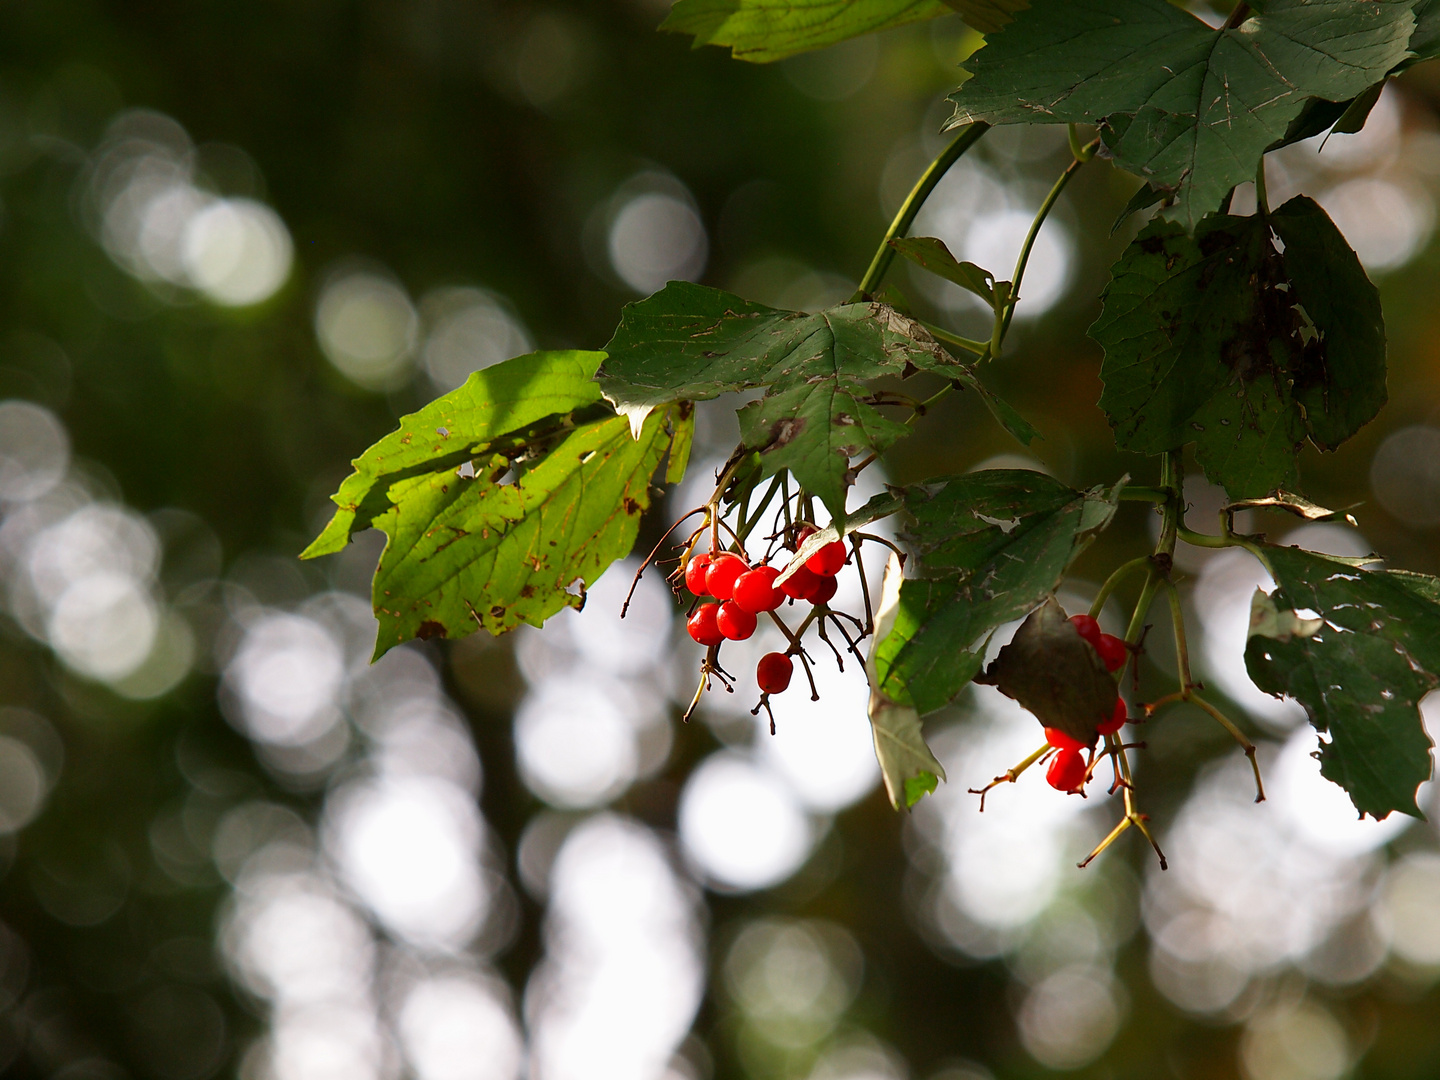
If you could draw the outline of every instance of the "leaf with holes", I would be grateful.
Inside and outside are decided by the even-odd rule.
[[[380,623],[375,656],[411,638],[462,637],[481,627],[497,635],[525,622],[536,626],[565,606],[580,607],[586,588],[614,561],[632,549],[642,513],[650,506],[650,481],[670,445],[673,407],[652,412],[635,439],[625,418],[613,416],[577,426],[542,457],[518,464],[513,482],[501,482],[508,461],[499,455],[477,462],[474,479],[463,479],[450,470],[409,477],[391,485],[386,494],[393,506],[373,522],[389,537],[373,582],[373,604]]]
[[[1385,401],[1385,337],[1379,297],[1350,248],[1323,210],[1307,197],[1296,197],[1267,217],[1211,216],[1190,238],[1177,223],[1153,223],[1139,235],[1116,264],[1103,298],[1104,310],[1089,332],[1105,351],[1101,374],[1105,387],[1101,400],[1121,449],[1154,454],[1194,441],[1197,458],[1208,477],[1240,500],[1296,487],[1298,449],[1307,438],[1322,449],[1333,450],[1373,417]]]
[[[894,626],[876,648],[877,685],[889,699],[914,706],[923,714],[944,706],[979,672],[988,635],[1003,624],[1026,616],[1056,590],[1072,562],[1113,519],[1122,482],[1114,488],[1079,492],[1043,474],[1022,470],[987,470],[907,488],[907,511],[915,524],[906,536],[916,558],[900,593]]]
[[[1379,81],[1407,57],[1407,47],[1416,24],[1411,0],[1269,0],[1235,28],[1212,28],[1168,0],[1037,0],[965,64],[973,77],[950,96],[956,107],[951,127],[972,123],[1089,123],[1099,125],[1106,152],[1121,166],[1173,197],[1165,213],[1191,230],[1240,182],[1253,178],[1262,152],[1282,139],[1310,100],[1349,101]]]
[[[352,462],[354,470],[332,498],[339,508],[324,531],[300,556],[305,559],[342,551],[354,533],[371,527],[375,518],[392,508],[386,492],[390,485],[413,475],[452,471],[486,452],[497,439],[512,435],[505,448],[517,454],[542,420],[599,403],[601,395],[593,377],[605,354],[597,352],[558,351],[527,354],[473,373],[463,385],[399,420],[398,429],[378,441]],[[551,427],[564,426],[558,419]]]
[[[1302,613],[1279,624],[1286,629],[1313,629],[1315,622],[1302,617],[1313,611],[1323,621],[1314,635],[1266,632],[1268,620],[1257,620],[1246,648],[1247,669],[1258,687],[1272,694],[1292,696],[1304,706],[1322,739],[1319,755],[1322,773],[1347,791],[1359,812],[1381,818],[1394,811],[1421,816],[1415,801],[1416,787],[1431,776],[1430,742],[1419,714],[1419,701],[1440,683],[1440,581],[1423,575],[1352,568],[1298,548],[1264,548],[1263,558],[1278,585],[1266,603],[1280,613]]]
[[[880,302],[845,304],[812,314],[774,309],[713,289],[677,281],[651,297],[627,306],[598,375],[604,395],[634,422],[658,405],[685,400],[706,400],[727,392],[764,387],[765,395],[739,412],[746,447],[759,451],[763,476],[787,468],[838,517],[844,513],[852,456],[884,449],[910,431],[878,410],[879,399],[865,381],[881,376],[905,377],[924,369],[976,390],[1022,440],[1035,437],[1032,429],[978,385],[970,368],[951,357],[920,324]]]

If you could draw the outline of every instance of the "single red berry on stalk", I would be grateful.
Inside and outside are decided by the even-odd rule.
[[[1044,731],[1047,742],[1058,750],[1070,750],[1079,751],[1086,748],[1086,745],[1068,734],[1056,728],[1046,727]]]
[[[757,666],[757,683],[761,691],[768,694],[782,693],[789,685],[793,672],[793,664],[789,656],[781,653],[771,652],[762,657]]]
[[[1117,733],[1125,724],[1128,719],[1128,711],[1124,700],[1118,698],[1111,717],[1097,726],[1097,730],[1100,735],[1109,735]]]
[[[693,557],[687,565],[684,574],[686,586],[691,593],[699,598],[710,594],[706,584],[706,575],[711,562],[711,556],[707,553],[701,553]]]
[[[720,604],[716,622],[720,633],[726,638],[739,641],[747,639],[754,633],[757,623],[756,615],[746,610],[732,600]]]
[[[702,604],[687,621],[687,633],[698,643],[705,646],[718,645],[725,639],[718,625],[717,620],[720,604]]]
[[[1099,651],[1102,633],[1097,620],[1088,614],[1077,614],[1070,617],[1069,621],[1076,627],[1078,634]]]
[[[762,566],[741,575],[736,581],[732,593],[732,600],[746,611],[756,614],[776,609],[785,600],[785,595],[773,585],[780,572],[777,568],[766,566]]]
[[[805,522],[797,525],[794,536],[793,546],[796,550],[802,545],[807,538],[817,532],[818,528],[811,523]]]
[[[837,582],[834,576],[819,578],[816,588],[807,598],[812,604],[817,605],[828,603],[835,596],[837,589]]]
[[[1128,655],[1128,650],[1125,643],[1121,638],[1107,634],[1102,634],[1095,646],[1097,650],[1109,671],[1114,672],[1124,666]]]
[[[746,573],[749,568],[739,556],[729,553],[722,553],[713,557],[706,574],[706,586],[710,594],[721,600],[728,600],[732,598],[734,584],[741,574]]]
[[[796,569],[790,577],[780,583],[779,588],[786,595],[795,599],[805,600],[811,597],[822,580],[803,565]]]
[[[1056,789],[1065,792],[1077,792],[1084,781],[1087,767],[1084,758],[1078,750],[1070,749],[1062,749],[1056,755],[1049,765],[1046,775],[1047,782]]]
[[[807,559],[805,566],[814,573],[823,577],[834,577],[844,565],[846,560],[846,550],[844,544],[838,540],[825,545]]]

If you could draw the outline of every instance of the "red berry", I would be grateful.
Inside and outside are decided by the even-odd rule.
[[[1069,621],[1076,627],[1078,634],[1099,651],[1102,633],[1097,620],[1088,614],[1077,614],[1070,617]]]
[[[817,605],[828,603],[834,596],[837,590],[837,582],[834,576],[819,578],[816,588],[806,597],[812,604]]]
[[[717,620],[718,629],[723,636],[732,640],[745,640],[754,633],[757,623],[756,615],[744,609],[733,601],[726,601],[719,605]]]
[[[1103,633],[1095,646],[1106,666],[1108,671],[1115,672],[1124,666],[1128,655],[1128,650],[1123,640],[1115,636]]]
[[[846,560],[846,550],[844,544],[838,540],[825,545],[807,559],[805,566],[817,575],[824,577],[834,577],[844,565]]]
[[[1097,726],[1097,730],[1100,735],[1109,735],[1117,733],[1128,720],[1128,711],[1124,700],[1117,698],[1116,704],[1111,717]]]
[[[1049,765],[1046,775],[1047,782],[1056,789],[1065,792],[1077,792],[1084,781],[1087,768],[1084,758],[1078,750],[1070,749],[1062,749],[1056,755]]]
[[[818,531],[817,526],[807,522],[801,523],[796,527],[793,542],[793,546],[796,550],[802,545],[807,538]]]
[[[705,646],[719,645],[725,638],[717,623],[719,604],[702,604],[687,621],[687,633],[698,643]]]
[[[728,553],[722,553],[713,557],[706,574],[706,586],[710,594],[721,600],[731,600],[734,584],[740,575],[747,572],[749,568],[741,557]]]
[[[757,666],[757,683],[762,692],[769,694],[781,693],[788,687],[793,673],[793,663],[786,654],[771,652],[762,657]]]
[[[1068,750],[1079,751],[1086,748],[1086,745],[1068,734],[1056,728],[1046,727],[1044,731],[1047,742],[1058,750]]]
[[[706,585],[706,574],[711,562],[711,556],[707,553],[701,553],[693,557],[687,565],[684,574],[687,587],[692,594],[698,597],[709,595],[709,591]]]
[[[774,582],[781,572],[777,569],[769,566],[762,566],[741,575],[736,581],[733,589],[732,598],[734,602],[746,611],[754,614],[774,610],[784,601],[785,597],[782,592],[774,587]]]
[[[790,597],[803,600],[812,596],[822,579],[802,565],[795,570],[793,574],[779,585],[780,590]]]

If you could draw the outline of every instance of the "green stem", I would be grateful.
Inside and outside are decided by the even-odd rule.
[[[1268,217],[1270,211],[1268,201],[1264,155],[1262,153],[1257,169],[1255,182],[1257,209],[1261,217]]]
[[[1066,186],[1099,145],[1098,137],[1082,149],[1082,153],[1088,152],[1089,156],[1083,157],[1076,155],[1055,183],[1035,216],[1020,253],[1012,277],[1010,295],[1002,317],[997,318],[997,330],[992,354],[998,357],[1003,340],[1008,331],[1019,296],[1022,279],[1040,229]]]
[[[1150,556],[1140,556],[1121,565],[1105,581],[1091,606],[1089,614],[1094,618],[1098,618],[1105,604],[1121,581],[1129,575],[1150,565]]]
[[[897,253],[889,242],[906,234],[925,201],[951,166],[975,144],[990,126],[986,123],[978,122],[965,127],[931,164],[917,182],[890,225],[858,287],[852,302],[868,300],[879,287]]]
[[[750,535],[767,509],[780,488],[782,476],[777,474],[773,479],[759,505],[751,516],[742,519],[742,526],[739,531],[739,535],[742,541]]]
[[[1136,501],[1163,504],[1171,497],[1171,492],[1161,487],[1153,487],[1128,485],[1121,489],[1119,496],[1120,501]]]
[[[921,325],[942,343],[960,348],[982,358],[988,353],[988,343],[971,340],[952,333],[940,327],[922,321]]]

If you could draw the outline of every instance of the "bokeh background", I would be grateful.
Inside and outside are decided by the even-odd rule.
[[[605,576],[585,610],[503,639],[406,646],[370,667],[372,533],[332,560],[297,562],[350,458],[411,410],[480,367],[537,347],[601,347],[626,302],[681,277],[797,309],[847,297],[890,216],[942,140],[943,98],[978,39],[953,17],[761,68],[656,32],[664,0],[298,0],[294,2],[39,0],[0,6],[0,1073],[18,1078],[324,1080],[994,1080],[1045,1076],[1303,1079],[1435,1077],[1440,1066],[1440,845],[1426,821],[1361,822],[1308,756],[1316,741],[1296,707],[1258,694],[1240,662],[1249,595],[1265,578],[1245,555],[1181,552],[1197,668],[1261,744],[1272,799],[1255,807],[1243,757],[1205,716],[1177,708],[1146,729],[1138,782],[1173,867],[1164,875],[1133,834],[1083,873],[1074,866],[1118,813],[1109,800],[1062,798],[1036,776],[994,793],[982,818],[965,789],[1005,769],[1037,743],[1035,722],[991,692],[971,692],[929,724],[951,782],[906,816],[886,805],[869,745],[860,672],[822,670],[820,705],[791,690],[773,738],[748,714],[753,698],[713,693],[696,723],[677,722],[699,659],[660,580],[647,576],[628,619],[616,620],[630,566]],[[1381,287],[1389,325],[1391,406],[1339,453],[1303,460],[1310,497],[1356,510],[1360,531],[1259,516],[1246,527],[1440,573],[1440,253],[1432,239],[1440,180],[1440,71],[1422,65],[1388,88],[1363,133],[1292,147],[1270,159],[1271,200],[1304,189],[1325,204]],[[1098,351],[1083,338],[1110,263],[1138,224],[1110,229],[1135,183],[1100,161],[1082,171],[1042,233],[1006,357],[986,373],[1045,433],[1024,457],[973,401],[950,398],[880,464],[894,482],[997,463],[1041,468],[1082,487],[1154,466],[1116,453],[1099,410]],[[915,229],[1004,274],[1040,198],[1068,159],[1063,130],[996,130],[942,183]],[[1154,520],[1128,505],[1064,597],[1079,605],[1116,562],[1147,550]],[[701,496],[735,433],[731,401],[703,408],[695,462],[671,513]],[[924,316],[965,334],[981,329],[965,295],[900,267],[892,279]],[[1152,631],[1141,691],[1165,693],[1175,670],[1164,625]],[[1210,529],[1220,496],[1194,478],[1190,525]]]

